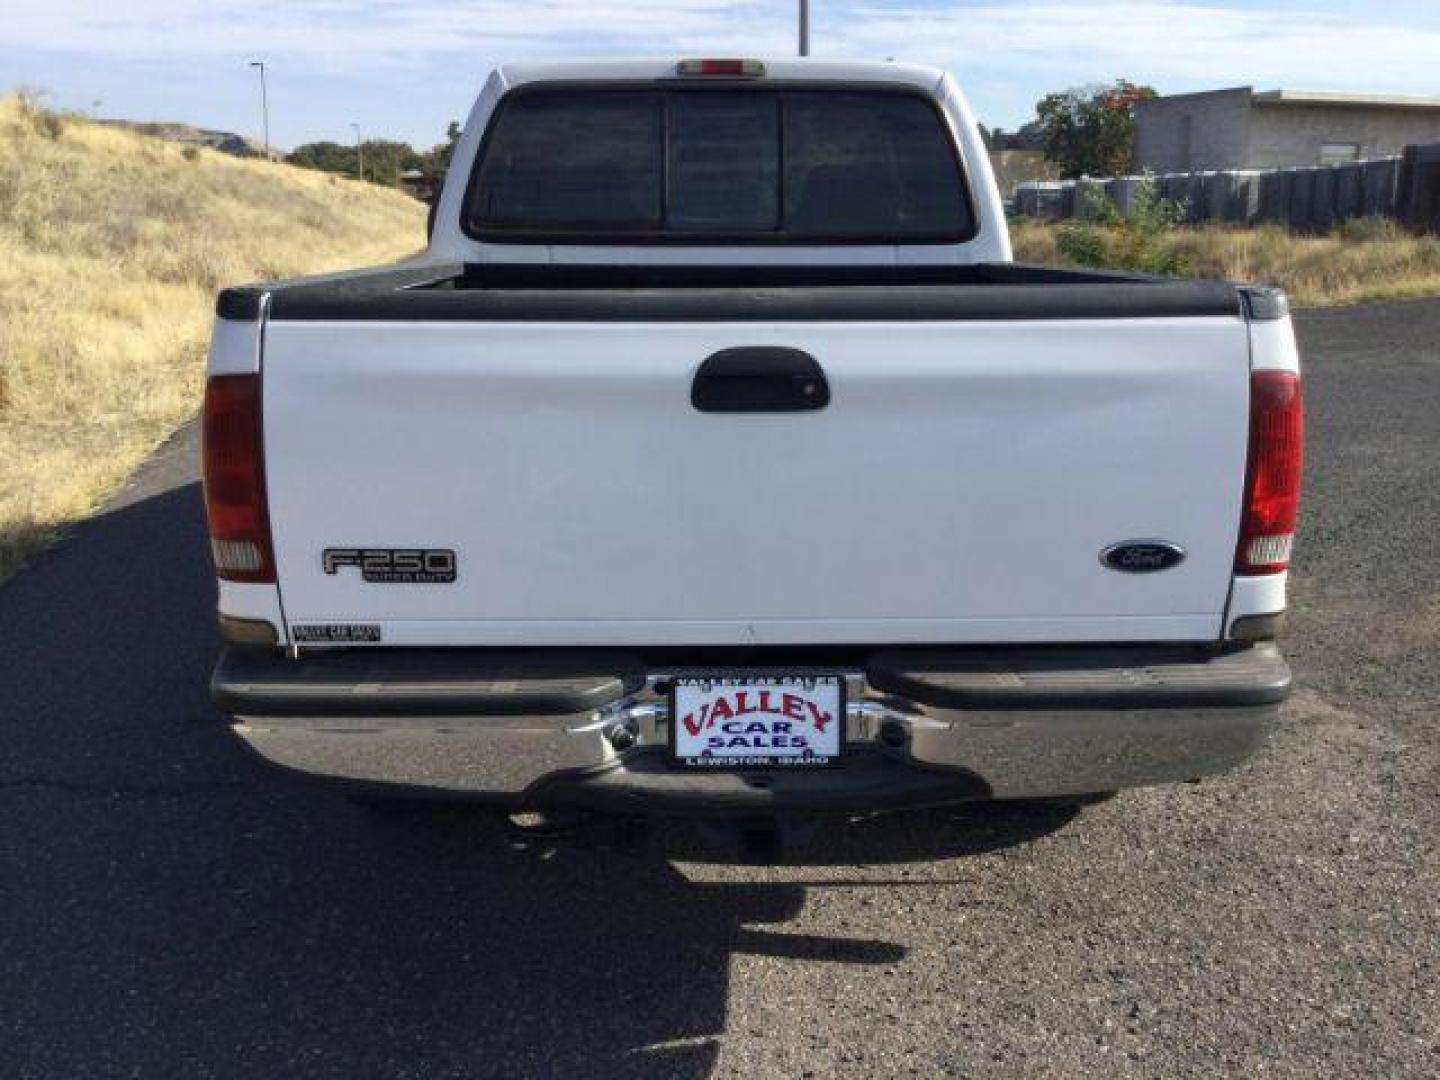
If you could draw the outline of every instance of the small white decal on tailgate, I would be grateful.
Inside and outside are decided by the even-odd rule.
[[[292,627],[292,636],[297,643],[330,643],[381,642],[381,627],[376,624],[301,624]]]

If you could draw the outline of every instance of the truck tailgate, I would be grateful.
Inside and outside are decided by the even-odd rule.
[[[1247,446],[1248,335],[1240,317],[872,322],[660,322],[270,321],[264,334],[264,443],[281,599],[288,625],[366,625],[386,644],[765,644],[1203,640],[1218,638],[1231,579]],[[691,405],[692,381],[705,358],[737,346],[778,346],[805,351],[824,369],[831,401],[809,412],[706,413]],[[327,549],[453,550],[457,572],[450,583],[367,582],[355,566],[324,564]],[[1163,572],[1120,573],[1099,560],[1107,545],[1143,539],[1179,544],[1186,558]]]

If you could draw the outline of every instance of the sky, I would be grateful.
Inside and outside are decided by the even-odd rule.
[[[22,87],[43,91],[51,104],[100,116],[182,121],[259,137],[261,124],[257,73],[247,62],[261,58],[267,63],[272,141],[283,148],[318,139],[351,140],[356,123],[367,137],[397,137],[423,148],[441,141],[448,120],[464,118],[489,69],[508,60],[585,56],[786,55],[795,52],[795,0],[195,0],[0,0],[0,91]],[[1440,95],[1440,0],[1390,0],[1386,4],[1319,0],[972,0],[810,0],[813,56],[893,59],[942,66],[956,75],[982,122],[1012,130],[1033,115],[1034,102],[1048,91],[1124,77],[1172,93],[1231,86]]]

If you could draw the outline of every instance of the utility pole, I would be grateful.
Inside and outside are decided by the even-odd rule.
[[[808,0],[799,0],[799,55],[804,57],[809,55],[809,5]]]
[[[248,65],[259,70],[262,105],[262,116],[264,136],[264,149],[266,160],[271,158],[268,113],[268,95],[266,82],[265,65],[264,61],[253,61]]]
[[[352,122],[350,126],[354,129],[356,141],[357,155],[357,167],[358,177],[362,182],[365,178],[363,164],[363,145],[360,127],[357,123]]]

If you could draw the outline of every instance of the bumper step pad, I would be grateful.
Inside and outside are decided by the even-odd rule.
[[[347,649],[309,654],[296,662],[271,649],[226,648],[211,680],[212,697],[220,708],[239,716],[551,716],[590,712],[623,699],[645,686],[645,668],[639,658],[628,653],[595,650],[569,651],[405,649]]]
[[[1063,647],[940,649],[886,649],[872,655],[867,664],[867,680],[873,688],[933,707],[961,709],[1006,710],[1241,707],[1279,703],[1289,694],[1290,670],[1275,645],[1265,643],[1233,651],[1220,651],[1203,646]]]

